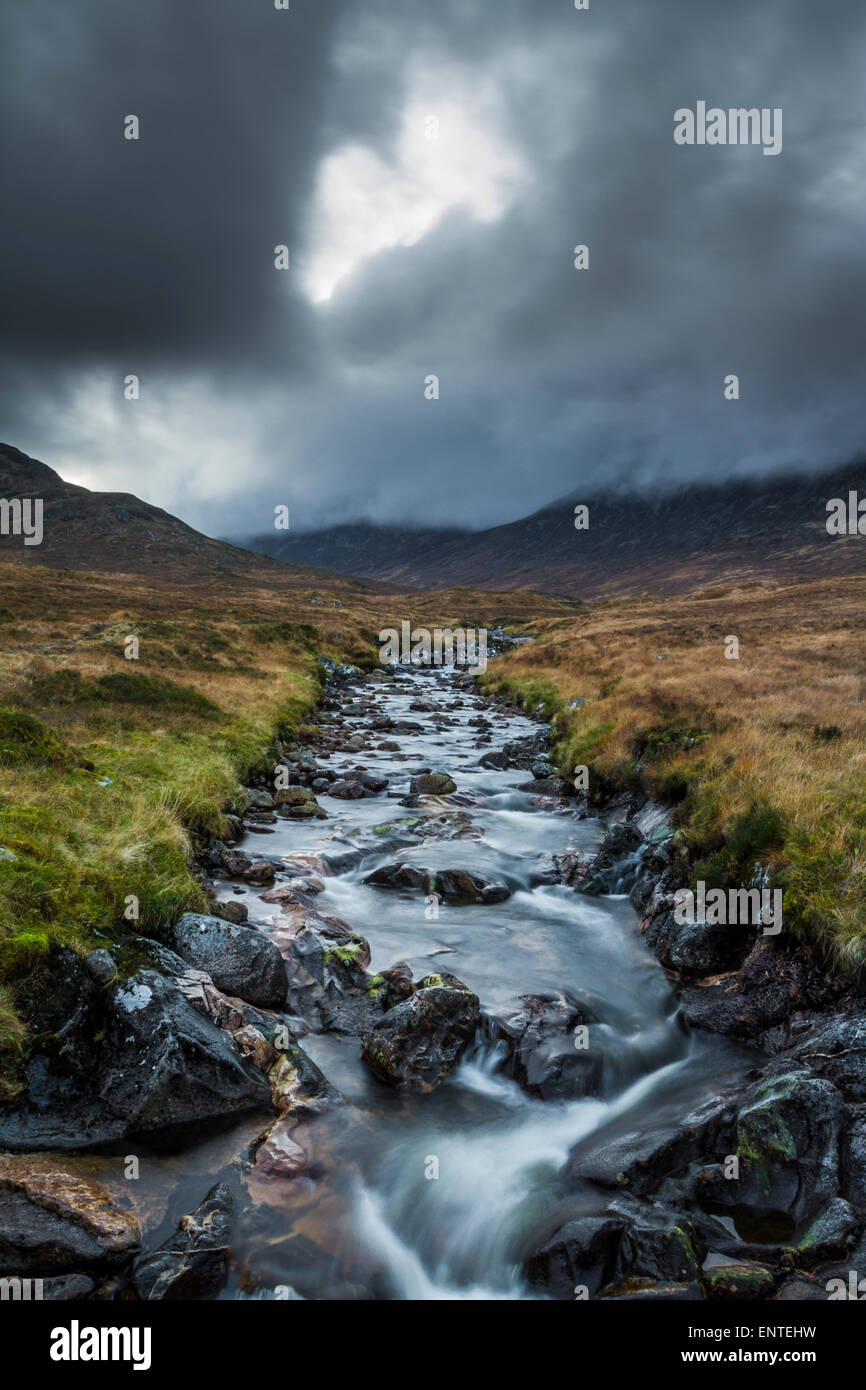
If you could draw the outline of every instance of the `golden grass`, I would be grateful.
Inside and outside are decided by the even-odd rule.
[[[540,640],[496,662],[484,682],[531,703],[544,703],[555,719],[561,759],[568,766],[591,765],[591,787],[603,791],[641,783],[650,791],[678,799],[681,838],[701,872],[723,879],[749,871],[751,858],[771,863],[785,890],[786,919],[830,947],[837,958],[852,964],[863,959],[866,928],[866,646],[862,629],[866,578],[859,576],[786,585],[758,583],[678,597],[639,597],[606,601],[569,620],[544,620],[537,625]],[[739,659],[725,658],[726,638],[739,640]]]
[[[81,952],[107,942],[122,961],[125,937],[171,920],[181,911],[206,905],[191,869],[193,838],[221,833],[227,812],[243,809],[242,777],[273,762],[275,737],[297,737],[321,690],[320,655],[370,666],[377,663],[378,632],[407,618],[426,623],[483,625],[575,612],[575,604],[523,594],[488,595],[459,589],[436,595],[404,595],[310,571],[310,588],[298,587],[298,567],[269,573],[269,588],[252,582],[158,582],[133,575],[84,574],[19,563],[0,566],[0,989],[0,1093],[14,1093],[26,1044],[21,1014],[45,956],[59,943]],[[139,638],[139,659],[126,660],[123,649],[130,635]],[[130,897],[139,900],[139,917],[131,922],[125,915]]]

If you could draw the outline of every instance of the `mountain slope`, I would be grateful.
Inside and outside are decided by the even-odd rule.
[[[302,565],[287,565],[223,541],[211,539],[168,513],[129,494],[95,492],[64,481],[52,468],[9,445],[0,444],[0,499],[41,499],[43,503],[43,537],[40,544],[26,545],[21,535],[0,535],[0,559],[92,571],[150,575],[153,579],[189,582],[218,578],[251,580],[259,584],[273,583],[276,587],[314,586],[317,582],[339,587],[348,583],[344,577],[317,573]]]
[[[248,542],[250,549],[288,563],[298,563],[345,572],[362,577],[377,577],[384,573],[411,569],[418,555],[432,555],[444,545],[466,539],[469,533],[456,529],[386,527],[367,522],[357,522],[304,533],[282,532],[256,536]]]
[[[298,558],[327,554],[333,567],[405,587],[429,588],[460,585],[488,588],[525,588],[586,598],[645,588],[678,593],[713,582],[852,573],[866,569],[866,536],[828,536],[826,502],[833,497],[847,498],[850,489],[866,497],[866,466],[862,463],[814,478],[778,477],[768,480],[690,486],[657,498],[633,494],[565,498],[523,519],[473,534],[418,533],[409,554],[404,530],[366,526],[365,546],[357,552],[336,544],[333,531],[300,536],[292,552]],[[574,507],[581,502],[589,507],[589,529],[575,530]]]

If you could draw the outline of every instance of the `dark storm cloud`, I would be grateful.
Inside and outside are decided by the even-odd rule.
[[[265,530],[275,502],[288,502],[300,527],[363,516],[493,525],[581,487],[666,486],[677,478],[820,467],[861,451],[866,191],[866,13],[856,0],[827,7],[799,0],[694,5],[694,0],[595,0],[581,13],[568,0],[294,1],[286,14],[265,0],[7,2],[2,20],[6,76],[0,89],[0,149],[8,198],[2,247],[4,392],[1,435],[90,486],[128,488],[217,533]],[[679,148],[673,142],[673,111],[704,99],[709,105],[783,108],[783,153],[766,158],[759,148]],[[439,163],[431,175],[419,128],[427,113],[440,115]],[[129,371],[142,375],[142,400],[124,403],[120,384]],[[291,245],[292,271],[277,274],[271,261],[276,242]],[[122,140],[122,118],[141,117],[141,141]],[[589,244],[591,270],[574,271],[574,244]],[[741,401],[722,399],[726,374],[740,376]],[[439,375],[440,400],[424,401],[424,378]],[[315,296],[345,266],[327,301]]]

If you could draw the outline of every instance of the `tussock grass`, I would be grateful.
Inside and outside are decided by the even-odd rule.
[[[757,861],[770,866],[777,885],[784,888],[786,923],[829,950],[839,964],[860,965],[866,954],[866,649],[863,630],[866,578],[848,578],[781,586],[761,583],[673,598],[635,597],[606,601],[568,620],[546,620],[537,624],[538,640],[493,663],[481,683],[553,716],[559,766],[589,765],[591,791],[598,799],[637,786],[676,802],[680,837],[699,877],[730,887],[748,880]],[[725,660],[725,639],[739,638],[739,660]]]
[[[434,625],[494,625],[503,610],[515,615],[571,613],[575,605],[524,594],[490,595],[457,590],[439,595],[396,595],[376,586],[316,575],[316,588],[298,587],[298,567],[286,567],[286,587],[279,588],[280,571],[268,573],[269,588],[217,578],[207,583],[76,572],[0,563],[0,1096],[14,1093],[29,1042],[21,1019],[29,998],[49,978],[44,959],[61,944],[79,952],[108,944],[122,964],[128,936],[155,928],[207,902],[191,870],[194,838],[221,834],[227,813],[243,810],[245,774],[273,765],[277,736],[292,740],[310,735],[308,717],[321,692],[320,655],[370,669],[377,665],[378,631],[410,617]],[[125,659],[127,638],[139,638],[139,660]],[[132,897],[138,899],[138,920],[125,916]]]

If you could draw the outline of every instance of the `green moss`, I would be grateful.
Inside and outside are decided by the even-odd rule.
[[[297,646],[311,651],[319,641],[318,629],[311,624],[288,621],[272,621],[253,625],[250,630],[250,636],[258,643],[265,645],[280,643]]]
[[[0,766],[10,768],[30,766],[38,768],[61,767],[68,761],[68,757],[59,738],[49,726],[39,718],[20,710],[5,707],[0,709]]]
[[[88,681],[75,669],[66,669],[32,680],[25,697],[30,702],[62,706],[113,705],[143,706],[186,713],[209,714],[220,713],[215,705],[196,690],[163,677],[152,676],[132,670],[107,675]]]

